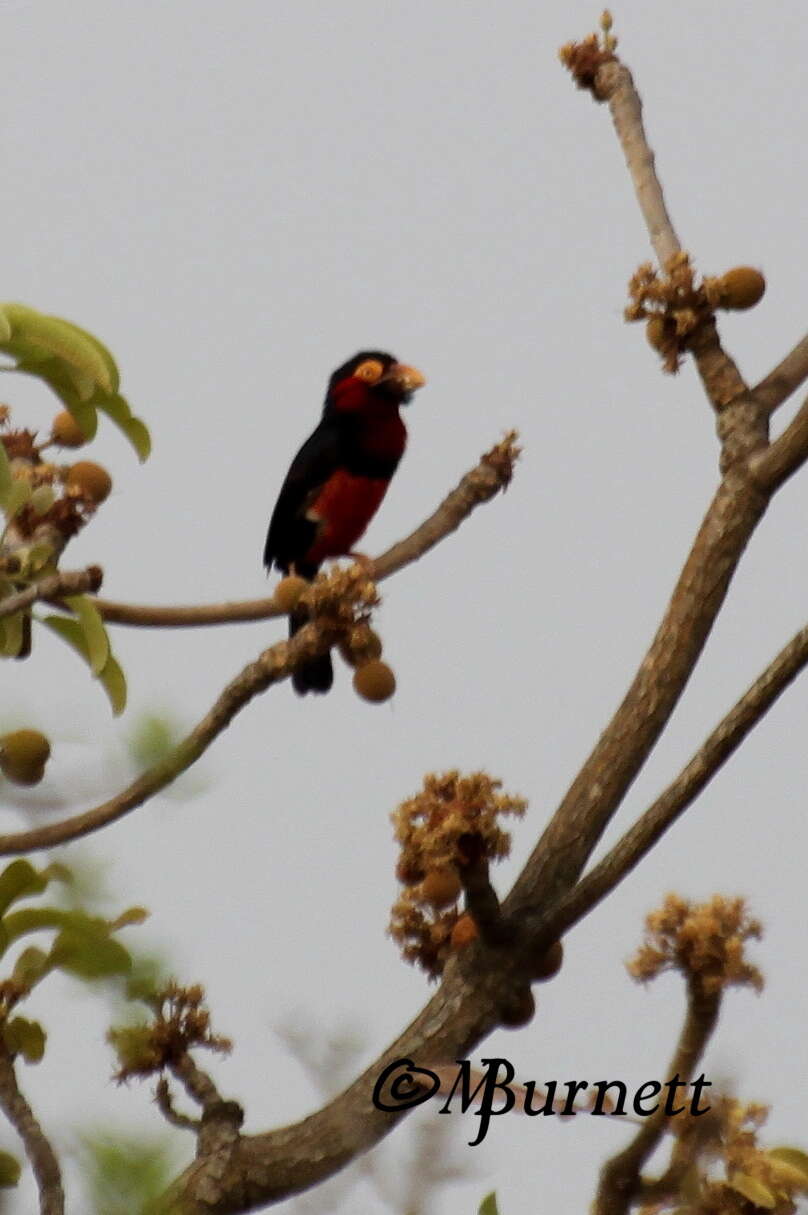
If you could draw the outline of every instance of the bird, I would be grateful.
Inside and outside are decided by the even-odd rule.
[[[385,352],[364,349],[335,369],[328,382],[321,420],[292,460],[271,516],[264,551],[264,566],[312,580],[325,559],[350,555],[380,505],[405,449],[408,434],[399,410],[426,381],[422,373]],[[305,662],[292,673],[293,688],[299,694],[328,692],[334,680],[330,651]],[[305,609],[295,609],[289,616],[289,636],[293,636],[308,620]]]

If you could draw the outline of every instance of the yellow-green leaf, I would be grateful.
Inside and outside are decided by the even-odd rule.
[[[41,893],[46,889],[48,882],[48,877],[38,872],[27,860],[21,858],[13,861],[5,867],[0,875],[0,915],[4,915],[10,905],[18,899]]]
[[[755,1178],[745,1173],[737,1172],[731,1176],[728,1183],[730,1188],[744,1197],[758,1207],[766,1210],[774,1209],[777,1204],[777,1200],[775,1196],[768,1188]]]
[[[114,656],[110,655],[99,677],[110,701],[114,716],[120,715],[125,710],[127,699],[127,684],[125,675],[120,665]]]
[[[97,429],[97,412],[94,404],[80,394],[77,388],[74,375],[57,357],[38,360],[19,360],[17,368],[19,372],[40,378],[47,384],[72,415],[88,440],[93,438]]]
[[[777,1160],[783,1161],[802,1172],[808,1177],[808,1153],[802,1150],[796,1148],[784,1146],[782,1147],[771,1149],[767,1154]]]
[[[4,513],[8,522],[12,520],[18,512],[29,500],[32,492],[30,484],[26,480],[14,479],[5,494],[2,505]]]
[[[13,970],[13,978],[31,988],[46,975],[52,967],[49,957],[42,950],[35,946],[31,946],[23,951],[16,961]]]
[[[44,1054],[46,1039],[46,1035],[40,1023],[20,1017],[15,1017],[3,1027],[3,1037],[6,1045],[14,1054],[22,1054],[27,1063],[35,1063],[40,1062]]]
[[[0,1187],[5,1188],[12,1188],[18,1185],[21,1173],[21,1166],[18,1160],[9,1153],[0,1150]]]
[[[495,1192],[491,1192],[485,1197],[481,1203],[478,1211],[478,1215],[499,1215],[499,1212]]]
[[[53,965],[82,979],[90,980],[127,974],[131,968],[131,958],[127,949],[117,941],[100,933],[87,932],[69,928],[60,932],[51,950],[50,958]]]
[[[11,943],[26,934],[53,929],[60,930],[71,923],[72,913],[59,908],[47,907],[27,907],[17,911],[9,912],[2,921]]]
[[[11,326],[10,322],[6,316],[4,308],[0,305],[0,343],[5,343],[11,336]]]
[[[114,714],[119,715],[126,706],[126,680],[120,664],[110,653],[103,667],[97,676],[108,697]],[[90,661],[87,639],[78,620],[68,617],[51,615],[42,618],[42,623],[58,635],[76,650],[85,660]]]
[[[64,598],[64,602],[74,613],[82,630],[86,644],[86,653],[93,675],[100,676],[110,656],[110,643],[104,622],[98,610],[89,598],[83,594]]]
[[[24,627],[25,613],[21,611],[0,619],[0,655],[9,658],[15,658],[19,655],[25,640],[25,631]]]
[[[121,429],[135,450],[141,462],[145,462],[151,452],[151,437],[148,428],[140,418],[133,416],[121,425]]]
[[[147,459],[151,449],[151,441],[148,429],[141,419],[134,416],[126,399],[118,393],[105,395],[99,394],[95,400],[96,407],[106,414],[121,430],[131,443],[142,462]]]
[[[37,359],[41,350],[45,357],[55,357],[67,364],[80,395],[88,399],[92,392],[92,385],[97,385],[105,392],[113,391],[112,381],[106,360],[101,355],[95,345],[84,332],[61,318],[45,314],[21,304],[8,304],[4,306],[4,315],[11,325],[11,335],[4,343],[10,354]]]

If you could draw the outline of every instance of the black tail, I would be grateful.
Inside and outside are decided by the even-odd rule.
[[[292,681],[294,689],[300,695],[304,695],[310,691],[321,694],[329,691],[333,683],[333,666],[330,652],[326,652],[301,665],[293,672]],[[289,636],[291,637],[308,622],[308,614],[303,610],[295,610],[289,616]]]

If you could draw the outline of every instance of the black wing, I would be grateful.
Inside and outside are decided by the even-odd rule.
[[[319,489],[343,462],[340,428],[333,418],[323,417],[320,423],[295,456],[283,484],[270,521],[264,552],[264,563],[269,570],[274,565],[286,574],[293,562],[299,575],[312,577],[317,567],[302,568],[300,562],[313,543],[317,528],[316,524],[305,517],[305,511]]]

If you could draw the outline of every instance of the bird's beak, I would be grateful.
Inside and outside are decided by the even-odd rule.
[[[382,376],[379,383],[391,386],[403,401],[409,400],[412,394],[426,383],[426,378],[419,370],[411,366],[399,363],[393,363]]]

